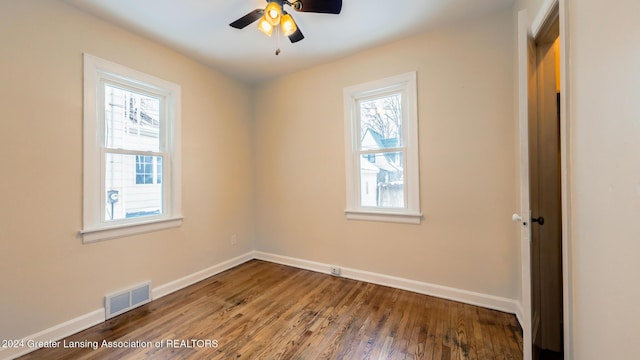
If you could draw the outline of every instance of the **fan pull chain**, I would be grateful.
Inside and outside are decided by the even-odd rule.
[[[279,27],[276,27],[276,34],[277,48],[275,52],[275,54],[277,57],[280,53],[281,52],[280,47],[280,38],[279,33],[280,35],[280,31]]]

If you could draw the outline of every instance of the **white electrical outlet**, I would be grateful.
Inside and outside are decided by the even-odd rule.
[[[235,234],[231,236],[231,245],[234,245],[234,247],[237,243],[237,235]]]
[[[340,276],[341,274],[341,268],[337,266],[333,266],[333,264],[330,268],[330,273],[335,276]]]

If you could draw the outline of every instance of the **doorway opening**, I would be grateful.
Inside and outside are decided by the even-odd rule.
[[[562,230],[561,137],[560,80],[560,37],[559,12],[557,6],[544,23],[530,48],[530,64],[535,64],[535,69],[531,69],[529,81],[529,171],[531,222],[530,262],[531,266],[531,328],[533,360],[550,360],[563,359],[564,340],[563,335],[563,267]]]

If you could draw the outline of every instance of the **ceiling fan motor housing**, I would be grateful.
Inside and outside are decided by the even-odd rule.
[[[303,7],[303,3],[300,1],[295,1],[292,3],[288,1],[285,0],[284,3],[288,4],[290,6],[295,10],[297,11],[301,11]]]

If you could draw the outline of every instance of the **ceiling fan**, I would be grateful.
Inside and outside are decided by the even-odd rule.
[[[287,5],[299,12],[325,13],[332,14],[340,14],[342,6],[342,0],[297,0],[292,2],[285,0],[267,0],[268,4],[265,9],[256,9],[242,17],[231,23],[230,26],[238,29],[242,29],[259,19],[258,28],[270,37],[275,27],[279,25],[284,35],[288,37],[291,42],[294,43],[304,39],[304,36],[291,16],[283,9],[283,5]]]

